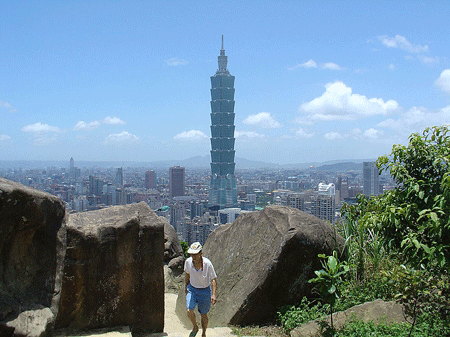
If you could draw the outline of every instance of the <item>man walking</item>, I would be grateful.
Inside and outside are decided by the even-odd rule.
[[[184,269],[186,273],[185,280],[185,284],[187,315],[193,325],[193,329],[189,336],[190,337],[195,337],[199,331],[194,310],[197,305],[201,317],[202,337],[206,337],[206,331],[208,324],[208,320],[207,313],[209,312],[211,304],[215,304],[217,300],[216,294],[217,290],[217,276],[210,260],[202,256],[202,246],[199,242],[195,242],[189,247],[188,254],[192,255],[186,260]]]

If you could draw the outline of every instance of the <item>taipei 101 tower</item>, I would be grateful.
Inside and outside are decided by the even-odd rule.
[[[217,207],[220,209],[233,207],[237,207],[237,194],[235,172],[235,152],[234,148],[235,140],[234,134],[235,130],[234,119],[235,121],[234,105],[235,107],[234,95],[235,91],[234,84],[235,77],[231,75],[227,68],[227,57],[225,54],[222,35],[222,48],[218,57],[218,69],[215,74],[211,77],[211,176],[209,202],[209,207]]]

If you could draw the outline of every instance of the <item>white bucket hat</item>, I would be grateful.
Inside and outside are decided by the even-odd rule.
[[[202,245],[198,242],[193,242],[187,252],[189,254],[195,254],[199,253],[202,249]]]

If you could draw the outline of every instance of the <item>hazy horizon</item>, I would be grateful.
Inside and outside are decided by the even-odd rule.
[[[209,156],[197,156],[184,159],[178,159],[159,161],[94,161],[82,161],[74,160],[75,166],[80,168],[97,167],[105,168],[118,167],[146,167],[149,169],[165,169],[171,166],[177,165],[191,168],[210,169],[210,161]],[[328,165],[343,164],[349,163],[360,164],[365,161],[375,161],[377,158],[372,158],[349,160],[345,159],[320,162],[305,162],[282,164],[260,161],[254,161],[238,157],[236,159],[236,170],[253,168],[258,169],[265,168],[269,169],[274,168],[285,168],[289,169],[293,168],[302,169],[307,168],[313,165],[317,167]],[[39,168],[46,168],[54,166],[60,168],[69,167],[71,160],[0,160],[0,168],[23,168],[28,169]]]
[[[55,2],[43,0],[26,2],[3,2],[0,17],[2,24],[0,65],[0,160],[67,160],[74,156],[76,161],[155,162],[202,156],[210,151],[210,77],[216,72],[222,34],[230,73],[235,77],[236,157],[282,165],[345,159],[374,158],[390,153],[393,144],[407,144],[410,133],[423,131],[426,126],[450,124],[450,36],[447,25],[450,6],[447,2],[429,1],[378,2],[342,1],[225,2],[200,0],[193,3],[182,1],[120,2],[98,1],[83,2],[73,1]]]

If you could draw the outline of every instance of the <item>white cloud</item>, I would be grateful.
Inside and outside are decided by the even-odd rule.
[[[450,105],[441,109],[431,111],[424,107],[414,107],[405,112],[401,113],[397,119],[390,118],[380,123],[376,126],[392,130],[396,135],[400,135],[402,137],[407,137],[412,133],[424,129],[429,126],[438,125],[450,124]]]
[[[206,134],[199,130],[192,130],[188,131],[185,131],[178,134],[173,137],[174,140],[189,141],[198,141],[210,138],[206,135]]]
[[[288,68],[288,70],[295,70],[299,68],[308,68],[306,69],[313,68],[318,68],[318,63],[311,59],[309,61],[299,64],[297,64],[293,66]],[[322,69],[335,70],[343,70],[344,68],[335,63],[331,62],[327,62],[320,65],[321,70]]]
[[[51,144],[57,142],[58,139],[57,134],[65,132],[58,127],[52,126],[38,122],[38,123],[26,125],[20,129],[20,131],[32,134],[33,140],[34,145],[43,146]]]
[[[367,130],[366,130],[363,135],[367,138],[374,139],[378,138],[383,135],[383,132],[379,130],[373,129],[375,128],[371,128]]]
[[[293,130],[296,137],[301,138],[305,138],[305,139],[313,137],[315,133],[309,132],[306,130],[302,128],[298,128]]]
[[[400,105],[394,100],[385,101],[380,98],[367,98],[366,96],[352,93],[352,89],[342,82],[338,81],[333,83],[329,83],[325,86],[326,90],[320,97],[316,98],[309,102],[301,104],[299,111],[306,114],[306,118],[302,117],[297,118],[295,122],[302,123],[322,121],[345,120],[352,120],[375,115],[384,115],[398,110]]]
[[[98,121],[87,122],[83,121],[79,121],[73,128],[74,131],[86,131],[93,130],[97,128],[102,124],[113,125],[121,125],[126,124],[125,122],[118,117],[114,117],[108,116],[103,119],[104,120]]]
[[[329,132],[325,134],[324,137],[327,140],[331,140],[329,141],[343,139],[344,137],[343,135],[338,132]]]
[[[265,138],[266,136],[262,134],[252,131],[235,131],[235,137],[238,138],[242,138],[244,137],[252,139],[255,138]]]
[[[345,69],[341,67],[335,63],[331,62],[327,62],[329,63],[325,63],[321,66],[323,69],[336,70],[341,70]]]
[[[435,85],[439,87],[440,89],[449,94],[450,94],[450,69],[446,69],[442,71],[439,77],[435,82]]]
[[[335,131],[324,134],[324,138],[329,141],[333,141],[337,140],[348,139],[360,140],[365,139],[377,139],[384,135],[384,132],[373,128],[370,128],[364,131],[358,128],[356,128],[346,133],[342,133],[338,132]]]
[[[167,65],[172,66],[176,66],[189,64],[187,63],[189,62],[181,58],[174,57],[169,59],[164,60]]]
[[[426,64],[437,63],[440,61],[439,57],[432,57],[423,55],[419,55],[417,56],[419,60]]]
[[[121,133],[115,134],[111,134],[106,137],[103,143],[106,145],[117,145],[121,146],[136,143],[139,141],[139,137],[130,133],[126,131],[122,131]]]
[[[269,112],[262,112],[252,115],[250,115],[245,119],[243,121],[244,124],[249,125],[260,127],[264,129],[271,129],[280,128],[281,124],[273,118]]]
[[[59,133],[63,132],[60,128],[46,124],[43,124],[39,122],[38,123],[32,124],[27,125],[21,128],[22,133],[23,132],[32,133],[38,134],[39,133]]]
[[[317,64],[314,60],[310,59],[310,60],[306,62],[301,64],[297,64],[293,66],[288,68],[288,70],[294,70],[300,68],[317,68]]]
[[[6,135],[4,135],[0,134],[0,142],[4,142],[8,141],[12,139],[10,136]]]
[[[395,65],[393,64],[389,64],[389,66],[388,66],[391,71],[394,71],[395,69]]]
[[[6,102],[0,100],[0,108],[4,108],[6,109],[10,112],[17,112],[17,111],[10,103]]]
[[[73,128],[73,130],[77,131],[82,130],[91,130],[95,129],[100,126],[100,123],[97,121],[95,121],[87,123],[83,121],[79,121]]]
[[[434,57],[425,55],[430,51],[428,45],[424,45],[414,44],[410,42],[403,36],[397,34],[393,38],[386,35],[380,36],[378,37],[383,45],[389,48],[397,48],[405,51],[410,54],[416,54],[417,59],[426,64],[437,63],[440,61],[439,57]],[[410,55],[406,55],[404,59],[411,60],[415,58]]]
[[[121,125],[126,123],[118,117],[112,117],[108,116],[104,118],[106,119],[101,120],[103,121],[101,122],[105,124],[116,125]]]
[[[424,53],[428,52],[428,46],[426,45],[422,46],[417,44],[418,45],[413,44],[410,42],[403,36],[397,34],[395,37],[391,37],[384,35],[385,36],[380,36],[378,37],[384,46],[388,47],[389,48],[398,48],[402,50],[406,51],[410,53]]]

